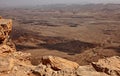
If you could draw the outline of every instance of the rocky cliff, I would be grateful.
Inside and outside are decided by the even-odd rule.
[[[2,17],[0,17],[0,76],[120,76],[120,57],[118,56],[113,57],[109,58],[102,59],[97,62],[94,62],[89,65],[84,66],[80,66],[75,62],[70,61],[59,57],[51,56],[45,56],[40,60],[41,62],[40,64],[36,66],[31,64],[30,59],[30,55],[29,53],[25,53],[16,51],[15,47],[11,39],[10,38],[10,33],[12,29],[12,20],[8,19],[2,19]]]

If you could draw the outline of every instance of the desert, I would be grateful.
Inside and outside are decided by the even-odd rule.
[[[1,31],[5,34],[0,34],[0,44],[1,42],[0,60],[4,60],[4,63],[9,63],[2,66],[1,62],[0,68],[5,68],[2,70],[0,70],[0,76],[89,76],[89,74],[92,76],[119,76],[120,74],[120,67],[119,69],[120,63],[120,27],[120,17],[119,19],[120,13],[120,5],[118,4],[90,4],[86,5],[59,5],[59,7],[55,5],[50,5],[41,7],[37,7],[15,8],[0,8],[0,15],[1,15],[0,19]],[[24,71],[28,71],[28,73],[20,74]],[[7,25],[7,29],[2,26]],[[8,69],[4,66],[8,66],[9,65]],[[19,70],[16,70],[16,66],[19,69]],[[7,20],[5,21],[5,23],[3,19]],[[20,70],[24,68],[23,71]],[[19,73],[16,75],[14,74]]]

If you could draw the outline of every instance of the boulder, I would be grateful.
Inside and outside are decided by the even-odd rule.
[[[104,72],[109,75],[114,76],[120,76],[120,57],[119,56],[115,56],[113,57],[102,59],[101,59],[97,62],[93,62],[92,65],[96,70],[96,71],[100,72]]]
[[[42,59],[42,63],[45,65],[50,65],[52,69],[53,68],[55,70],[61,70],[69,68],[70,69],[76,69],[80,66],[75,62],[73,62],[59,57],[53,56],[44,56]]]

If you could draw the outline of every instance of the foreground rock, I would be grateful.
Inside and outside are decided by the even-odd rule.
[[[94,69],[92,65],[88,65],[84,66],[79,66],[79,67],[76,71],[76,76],[110,76],[108,75],[103,72],[98,72]]]
[[[0,19],[0,43],[4,43],[4,44],[8,41],[10,32],[11,32],[12,28],[12,20],[10,19]]]
[[[92,64],[95,69],[100,72],[104,72],[108,74],[109,75],[116,76],[120,76],[120,57],[118,56],[113,57],[104,59],[101,59],[97,62],[93,62]]]
[[[13,50],[10,46],[6,45],[2,44],[4,45],[0,45],[0,54],[9,53],[15,52],[17,50]]]
[[[5,53],[1,55],[0,56],[0,76],[30,76],[28,75],[34,67],[27,58],[27,54],[28,55],[30,54],[19,52],[15,52],[13,53],[8,53],[10,54],[6,53],[5,55]],[[25,56],[26,55],[26,58]]]
[[[42,59],[42,63],[45,65],[50,65],[52,69],[53,68],[55,70],[62,70],[67,68],[68,69],[76,69],[80,66],[76,63],[65,59],[59,57],[51,56],[44,56]]]

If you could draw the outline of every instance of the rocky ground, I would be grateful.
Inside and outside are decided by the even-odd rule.
[[[0,72],[0,76],[120,76],[120,57],[118,56],[116,56],[108,58],[101,59],[97,62],[92,62],[92,63],[88,65],[80,66],[78,63],[67,60],[59,57],[53,56],[44,56],[39,60],[37,61],[42,61],[37,65],[32,65],[30,59],[30,53],[25,53],[17,51],[16,50],[15,46],[12,42],[12,41],[9,36],[12,29],[12,20],[6,19],[0,19],[0,38]]]
[[[13,19],[13,28],[12,32],[11,37],[16,46],[18,51],[26,52],[27,53],[31,53],[31,60],[32,64],[37,65],[41,62],[36,60],[40,60],[43,56],[50,55],[61,57],[78,63],[80,65],[87,65],[92,62],[96,62],[100,59],[108,57],[116,56],[120,56],[120,17],[119,19],[120,13],[119,15],[120,9],[114,6],[117,6],[115,5],[106,5],[100,8],[96,8],[100,5],[97,5],[89,9],[87,7],[91,7],[92,5],[86,7],[86,10],[85,9],[79,10],[80,6],[79,8],[77,5],[78,9],[74,8],[73,10],[69,10],[73,8],[67,9],[59,9],[61,8],[53,9],[48,9],[48,10],[40,8],[23,8],[15,9],[17,8],[4,9],[0,9],[0,13],[4,18],[8,18]],[[73,11],[76,9],[76,12]]]

